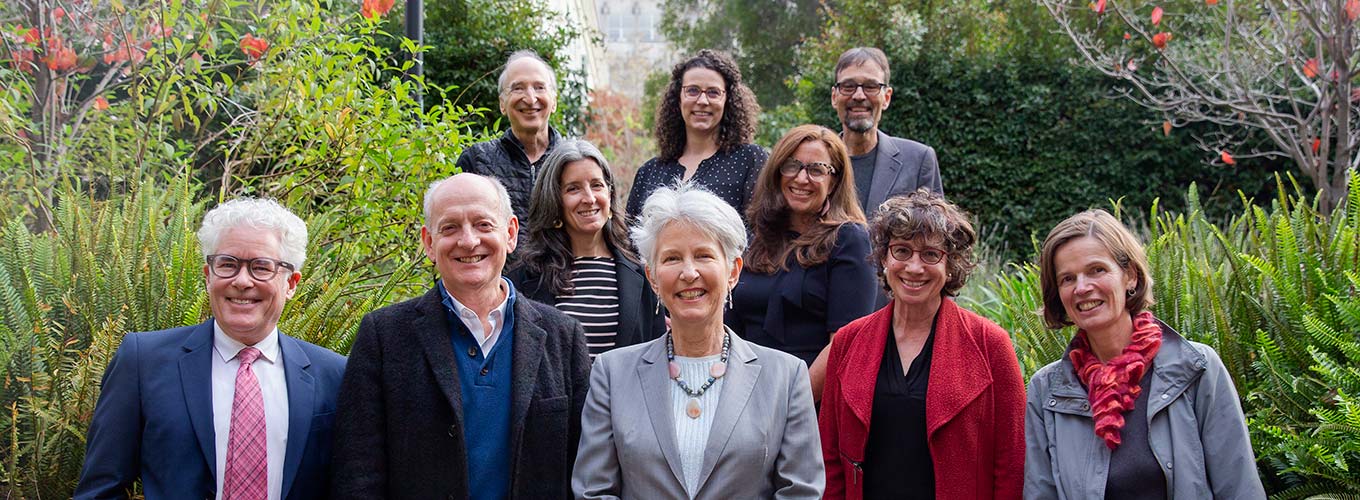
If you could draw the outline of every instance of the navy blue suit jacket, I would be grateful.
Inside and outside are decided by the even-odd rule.
[[[202,324],[152,332],[127,334],[105,371],[100,395],[87,436],[87,452],[74,499],[126,498],[135,481],[140,478],[146,499],[213,498],[216,487],[216,461],[212,406],[211,361],[213,350],[213,321]],[[345,365],[345,358],[329,350],[280,334],[279,340],[288,391],[289,424],[282,485],[283,499],[326,498],[336,400]]]

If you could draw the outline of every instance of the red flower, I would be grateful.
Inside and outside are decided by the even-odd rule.
[[[95,110],[102,111],[108,109],[109,105],[107,99],[103,96],[99,96],[94,99],[93,106]]]
[[[262,38],[256,38],[251,34],[247,34],[239,41],[239,46],[243,53],[253,62],[261,58],[267,52],[269,45],[268,41]]]
[[[1163,16],[1164,11],[1160,6],[1156,6],[1151,12],[1151,23],[1155,26],[1159,24]]]
[[[1235,165],[1236,161],[1230,153],[1225,150],[1220,152],[1220,156],[1223,163],[1230,166]]]
[[[364,18],[371,19],[382,16],[389,12],[394,6],[395,0],[362,0],[361,14]]]
[[[77,61],[77,57],[75,51],[69,47],[65,47],[60,38],[52,38],[49,42],[46,52],[48,55],[42,59],[50,70],[60,72],[69,70],[75,67]]]
[[[1360,0],[1348,0],[1344,7],[1348,20],[1353,21],[1360,17]]]
[[[40,32],[35,26],[34,28],[30,28],[24,32],[24,42],[30,45],[35,45],[39,42],[40,38]]]
[[[1206,4],[1212,6],[1217,4],[1218,2],[1218,0],[1206,0]]]
[[[1162,125],[1162,130],[1165,136],[1169,136],[1170,133],[1173,127],[1172,123],[1169,121],[1164,121]]]
[[[1165,48],[1167,44],[1172,38],[1172,34],[1165,32],[1160,32],[1152,36],[1152,42],[1155,47],[1160,50]]]
[[[1131,34],[1127,32],[1126,31],[1123,35],[1123,39],[1126,40],[1126,41],[1131,39]]]
[[[1305,76],[1310,79],[1315,78],[1318,74],[1318,61],[1314,58],[1309,58],[1302,67],[1302,71]]]
[[[1315,138],[1312,143],[1312,151],[1315,155],[1319,152],[1321,141],[1319,138]]]
[[[58,21],[62,20],[66,14],[64,8],[58,7],[52,10],[52,14],[54,18]]]
[[[1098,14],[1103,14],[1106,8],[1106,0],[1096,0],[1089,5],[1091,10]]]

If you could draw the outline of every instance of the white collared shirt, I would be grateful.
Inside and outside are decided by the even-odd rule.
[[[503,329],[505,314],[509,296],[509,289],[503,276],[500,289],[505,292],[505,296],[499,304],[488,314],[488,321],[490,325],[490,332],[485,332],[480,319],[474,311],[460,303],[451,293],[447,293],[455,309],[455,313],[477,341],[484,357],[489,357]]]
[[[267,467],[267,490],[269,500],[282,499],[283,466],[287,443],[289,410],[286,377],[282,362],[278,330],[276,329],[254,346],[262,355],[251,365],[260,385],[266,423]],[[240,364],[237,354],[247,346],[230,337],[214,322],[213,354],[211,367],[213,424],[215,442],[217,499],[221,500],[229,439],[231,415],[237,372]]]

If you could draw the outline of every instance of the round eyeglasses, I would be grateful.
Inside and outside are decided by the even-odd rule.
[[[873,96],[878,94],[884,89],[889,87],[889,84],[875,82],[861,83],[850,81],[844,81],[833,84],[833,88],[837,90],[842,96],[853,96],[860,88],[866,96]]]
[[[818,180],[832,174],[836,173],[836,168],[827,163],[819,162],[804,163],[799,160],[791,158],[782,165],[779,170],[782,175],[788,177],[796,177],[800,171],[806,170],[810,179]]]
[[[917,255],[924,264],[929,265],[937,264],[945,257],[946,252],[942,250],[934,248],[927,248],[919,250],[914,250],[910,247],[905,245],[894,245],[889,247],[889,255],[895,260],[901,262],[909,262],[913,255]]]
[[[716,101],[722,99],[725,94],[724,90],[717,88],[713,88],[703,89],[697,86],[691,86],[682,87],[682,95],[689,100],[697,100],[701,95],[706,97],[711,101]]]
[[[228,254],[215,254],[206,256],[207,265],[211,273],[218,278],[227,279],[235,278],[244,266],[247,270],[249,276],[258,281],[267,281],[275,277],[284,269],[290,272],[295,271],[295,265],[282,261],[268,258],[242,259]]]

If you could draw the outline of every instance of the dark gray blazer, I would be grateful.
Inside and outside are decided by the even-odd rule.
[[[871,219],[876,208],[892,196],[913,192],[919,188],[924,187],[943,195],[942,183],[935,151],[930,147],[918,142],[888,135],[880,130],[877,134],[878,140],[878,150],[872,179],[864,209]]]
[[[391,499],[465,498],[469,495],[460,388],[450,335],[452,330],[437,287],[422,296],[365,314],[359,327],[341,387],[335,429],[332,498]],[[572,466],[580,434],[580,415],[587,390],[590,362],[579,323],[547,305],[520,296],[515,302],[510,449],[512,463],[510,499],[569,498]]]
[[[646,281],[643,269],[639,264],[614,251],[615,269],[619,298],[619,322],[616,343],[616,348],[641,343],[658,338],[665,333],[664,317],[657,312],[657,297]],[[506,275],[511,280],[520,296],[551,305],[555,303],[556,297],[545,284],[541,283],[541,274],[528,272],[522,265]]]

